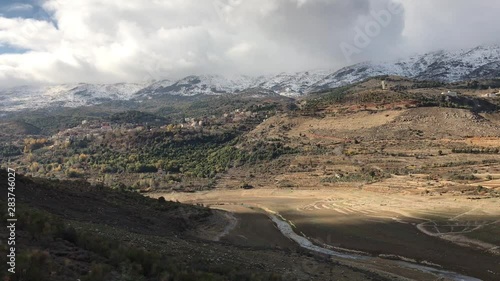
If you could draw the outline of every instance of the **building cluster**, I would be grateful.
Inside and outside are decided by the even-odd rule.
[[[63,130],[52,136],[51,139],[55,145],[58,145],[66,143],[70,143],[80,139],[99,139],[103,137],[104,133],[112,131],[114,129],[119,129],[129,131],[133,130],[138,131],[144,130],[144,125],[140,124],[123,124],[119,125],[108,122],[93,121],[83,120],[79,126],[74,127]]]
[[[453,91],[448,90],[448,91],[440,93],[442,94],[440,95],[444,95],[450,97],[457,97],[458,95],[458,93]]]
[[[500,97],[500,90],[496,91],[491,91],[488,93],[482,95],[482,97],[483,97],[489,98]]]
[[[117,124],[107,122],[83,120],[79,126],[63,130],[52,136],[51,140],[56,144],[62,144],[66,142],[70,143],[79,139],[101,139],[105,133],[118,129],[127,132],[134,131],[138,132],[146,130],[153,130],[146,124],[135,123]],[[165,124],[159,128],[168,130],[174,128],[199,129],[207,126],[218,125],[222,125],[234,123],[239,123],[248,120],[260,118],[267,118],[267,115],[263,112],[254,112],[237,109],[230,112],[226,112],[220,116],[211,115],[200,118],[190,117],[183,118],[183,122],[176,124]]]
[[[184,122],[178,125],[182,128],[201,128],[205,126],[214,125],[221,125],[233,123],[238,123],[249,119],[253,119],[259,117],[259,114],[256,112],[248,111],[244,111],[239,109],[235,109],[234,111],[224,113],[222,116],[215,116],[215,115],[198,118],[190,117],[184,118]]]

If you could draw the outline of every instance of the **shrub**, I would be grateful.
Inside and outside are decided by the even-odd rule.
[[[24,252],[20,254],[17,260],[16,273],[12,279],[8,279],[6,280],[33,281],[47,281],[51,280],[49,274],[53,266],[48,252],[35,249]]]
[[[70,178],[83,178],[84,174],[84,172],[80,170],[72,168],[68,168],[70,169],[66,170],[66,176]]]
[[[240,187],[242,189],[250,189],[254,188],[253,186],[248,183],[245,182],[241,184]]]
[[[99,264],[93,263],[91,267],[89,273],[81,280],[84,281],[102,281],[109,280],[109,278],[108,277],[112,269],[112,267],[106,264],[100,263]]]
[[[74,244],[78,241],[77,240],[78,235],[75,229],[71,226],[67,226],[61,231],[60,236],[61,238],[65,240]]]
[[[478,178],[472,174],[452,174],[450,178],[453,180],[475,180]]]

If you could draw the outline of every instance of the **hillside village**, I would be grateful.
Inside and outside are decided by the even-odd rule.
[[[139,134],[145,131],[164,131],[169,132],[182,130],[186,132],[199,132],[203,130],[212,130],[225,126],[249,123],[258,123],[264,121],[268,116],[268,112],[260,112],[244,111],[236,108],[234,111],[217,116],[213,115],[199,118],[191,117],[185,117],[183,122],[167,123],[161,124],[160,119],[155,120],[154,125],[147,122],[134,123],[112,122],[104,122],[97,120],[84,120],[78,126],[61,130],[47,139],[55,146],[64,145],[68,146],[76,141],[83,140],[89,141],[98,140],[102,140],[108,132],[119,131],[123,134]]]

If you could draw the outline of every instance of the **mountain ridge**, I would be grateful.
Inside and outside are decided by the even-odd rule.
[[[117,100],[125,100],[140,101],[162,95],[177,95],[184,96],[207,95],[217,95],[241,93],[251,89],[260,89],[265,92],[277,94],[289,97],[297,97],[314,92],[337,87],[356,82],[372,77],[383,75],[393,75],[422,80],[434,80],[444,82],[500,77],[500,45],[490,45],[455,51],[447,51],[441,50],[420,55],[414,55],[403,59],[381,62],[362,62],[336,70],[324,69],[291,73],[284,72],[273,75],[255,77],[243,75],[224,76],[215,74],[205,75],[191,75],[178,80],[163,79],[151,82],[137,83],[93,84],[84,83],[49,86],[23,86],[6,89],[0,89],[0,96],[4,96],[4,103],[0,107],[0,111],[15,111],[29,108],[36,109],[54,106],[73,107],[98,104],[103,102]]]

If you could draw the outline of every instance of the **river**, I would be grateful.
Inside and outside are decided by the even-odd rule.
[[[377,257],[365,256],[361,255],[344,253],[321,247],[313,243],[307,238],[296,233],[288,222],[278,214],[270,210],[264,210],[275,224],[282,234],[294,241],[302,247],[309,250],[331,256],[345,259],[365,261],[374,261]],[[436,276],[456,281],[481,281],[481,279],[463,275],[455,272],[444,270],[409,262],[403,261],[391,261],[401,267],[417,270],[426,273],[432,274]]]

